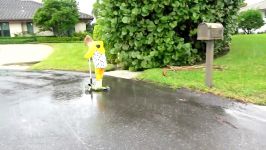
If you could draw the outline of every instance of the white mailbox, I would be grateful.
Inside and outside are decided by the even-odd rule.
[[[220,40],[222,39],[223,41],[224,35],[223,37],[224,33],[224,28],[222,24],[220,23],[201,23],[198,27],[198,35],[197,39],[200,40],[206,41],[211,40]]]
[[[205,41],[206,43],[206,68],[205,83],[207,86],[211,88],[213,85],[212,80],[212,76],[213,70],[212,72],[213,66],[214,48],[214,41],[217,40],[223,40],[224,38],[224,28],[222,24],[220,23],[202,23],[198,25],[197,38],[198,40]]]

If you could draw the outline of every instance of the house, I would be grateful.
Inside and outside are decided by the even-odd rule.
[[[0,0],[0,37],[10,36],[13,37],[17,35],[26,34],[35,34],[41,36],[50,36],[54,35],[53,32],[49,31],[42,31],[41,33],[39,28],[33,24],[33,17],[35,12],[41,7],[42,7],[42,3],[32,0]],[[90,23],[93,19],[93,17],[84,13],[79,12],[79,18],[80,22],[75,25],[75,32],[81,32],[86,31],[86,24]]]
[[[252,9],[256,9],[261,11],[263,18],[263,19],[265,23],[265,25],[259,29],[254,32],[266,32],[266,0],[264,0],[260,2],[254,4],[248,5],[245,7],[241,8],[240,12],[246,11]]]

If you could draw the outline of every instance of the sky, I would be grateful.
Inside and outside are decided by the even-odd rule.
[[[93,8],[93,4],[97,1],[95,0],[77,0],[79,4],[79,7],[80,11],[88,14],[91,14]],[[264,0],[246,0],[247,3],[250,4],[256,3]]]
[[[91,15],[93,13],[91,13],[93,8],[93,4],[97,1],[95,0],[77,0],[78,4],[79,2],[79,7],[80,11]]]

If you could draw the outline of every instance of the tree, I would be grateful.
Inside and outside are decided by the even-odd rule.
[[[79,14],[77,5],[76,0],[45,0],[42,8],[38,9],[34,16],[33,22],[39,27],[40,27],[42,31],[53,31],[56,36],[58,36],[69,35],[72,29],[73,30],[75,26],[75,25],[79,20]]]
[[[247,34],[251,34],[253,30],[254,30],[258,29],[264,25],[264,22],[263,17],[260,11],[258,10],[249,10],[247,11],[241,12],[239,16],[239,28],[240,28]]]
[[[237,14],[244,0],[126,0],[118,0],[114,1],[110,0],[99,0],[94,6],[94,14],[97,18],[98,32],[101,36],[100,39],[104,40],[107,48],[111,54],[117,55],[117,62],[121,63],[126,68],[133,70],[141,70],[151,68],[162,67],[168,65],[187,65],[194,64],[201,61],[204,58],[205,48],[204,42],[197,41],[197,26],[202,22],[221,22],[225,28],[225,40],[216,42],[216,54],[218,54],[225,51],[229,46],[231,38],[231,34],[235,32],[237,25]]]

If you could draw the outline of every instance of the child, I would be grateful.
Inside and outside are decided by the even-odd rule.
[[[103,89],[102,82],[103,77],[105,69],[107,66],[107,62],[105,54],[105,50],[104,46],[103,41],[93,41],[93,39],[89,36],[87,35],[84,40],[84,43],[89,47],[88,51],[85,55],[84,57],[87,59],[91,59],[92,58],[95,68],[96,81],[94,87],[91,87],[95,90],[98,90]]]

